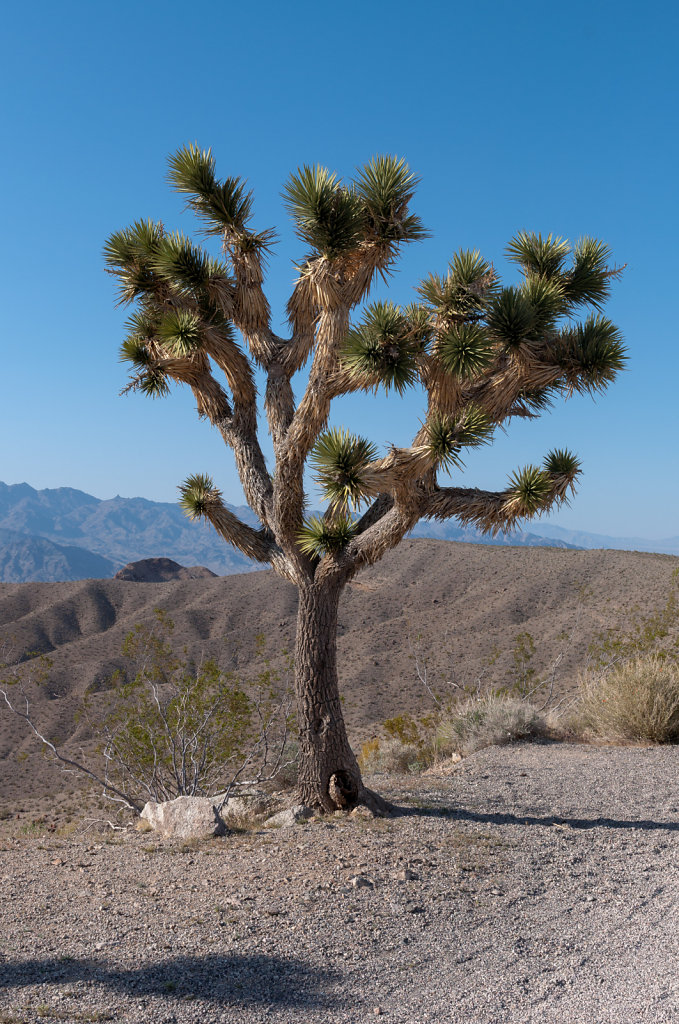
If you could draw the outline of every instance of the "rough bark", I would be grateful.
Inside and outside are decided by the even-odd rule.
[[[337,617],[342,585],[337,579],[300,585],[296,642],[295,673],[299,734],[299,758],[298,791],[301,802],[325,812],[353,808],[361,802],[379,814],[389,810],[385,802],[364,787],[358,763],[349,743],[341,708],[338,685],[336,651]]]

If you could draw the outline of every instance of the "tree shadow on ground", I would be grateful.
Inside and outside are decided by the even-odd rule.
[[[19,988],[36,985],[88,982],[137,998],[144,996],[159,996],[172,999],[193,998],[226,1004],[242,1004],[253,1003],[285,1007],[330,1008],[335,1004],[335,997],[324,989],[342,977],[338,971],[316,969],[299,960],[257,954],[249,955],[232,955],[180,956],[127,969],[92,958],[53,958],[7,961],[0,956],[0,989]]]
[[[618,819],[606,817],[588,818],[580,818],[557,815],[540,816],[515,814],[500,812],[479,812],[457,807],[441,806],[416,807],[399,806],[394,808],[395,816],[411,816],[442,817],[459,821],[468,821],[485,824],[506,825],[540,826],[545,827],[564,826],[584,830],[597,828],[679,832],[679,821],[659,821],[648,819]]]

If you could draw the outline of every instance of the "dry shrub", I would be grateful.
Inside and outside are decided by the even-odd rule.
[[[373,738],[363,745],[359,759],[362,769],[368,772],[410,773],[422,771],[433,765],[458,755],[466,756],[485,747],[545,736],[548,730],[544,717],[533,705],[519,698],[495,693],[482,697],[470,699],[436,715],[428,715],[418,721],[405,715],[384,724],[388,735],[386,739]]]
[[[679,743],[679,664],[657,655],[645,655],[618,665],[606,671],[589,671],[581,674],[577,719],[584,730],[601,737],[629,741],[649,741],[655,743]]]
[[[392,736],[382,740],[375,738],[363,744],[359,758],[360,767],[364,771],[370,773],[386,773],[403,774],[417,772],[423,770],[427,763],[422,750],[418,745],[405,743],[399,738]]]
[[[527,701],[516,697],[493,694],[468,701],[455,707],[450,715],[441,720],[437,728],[435,741],[437,757],[449,757],[456,753],[465,756],[488,746],[505,744],[520,740],[536,738],[546,733],[546,725],[543,717],[537,709]]]

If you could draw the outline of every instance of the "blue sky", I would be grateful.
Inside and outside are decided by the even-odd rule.
[[[242,497],[229,453],[194,413],[191,396],[178,391],[161,403],[118,394],[127,379],[117,356],[125,312],[114,307],[114,283],[102,271],[101,246],[109,233],[144,215],[191,232],[194,222],[164,182],[167,154],[193,139],[215,152],[219,175],[244,175],[255,192],[255,225],[278,228],[280,240],[269,269],[268,292],[279,321],[294,277],[293,260],[303,255],[279,198],[283,181],[299,164],[320,162],[346,176],[377,152],[404,155],[422,180],[415,207],[434,237],[409,249],[388,289],[381,285],[373,297],[408,302],[420,277],[444,266],[459,247],[479,248],[509,282],[517,276],[503,255],[508,239],[519,229],[602,237],[626,270],[606,310],[625,333],[630,367],[598,402],[575,398],[533,424],[518,423],[492,447],[469,457],[463,481],[468,486],[502,487],[510,471],[560,445],[580,454],[585,472],[575,503],[554,518],[561,525],[618,535],[668,536],[678,534],[679,480],[677,393],[679,361],[673,279],[677,229],[677,6],[586,2],[386,3],[174,2],[38,3],[12,6],[4,15],[2,250],[3,305],[0,480],[42,487],[73,486],[105,498],[117,494],[175,501],[177,484],[190,472],[210,472],[231,502]],[[423,409],[419,395],[400,401],[355,397],[339,403],[331,418],[382,443],[409,443]]]

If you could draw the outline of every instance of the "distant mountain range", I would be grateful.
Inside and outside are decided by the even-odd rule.
[[[519,532],[499,535],[493,538],[479,534],[477,530],[460,528],[451,523],[443,523],[420,521],[412,532],[413,536],[483,544],[522,546],[542,546],[571,548],[583,550],[604,549],[670,554],[679,556],[679,536],[657,540],[635,537],[617,537],[575,530],[571,530],[537,520],[535,524],[536,533]]]
[[[483,533],[472,527],[460,527],[451,522],[441,522],[421,520],[412,531],[410,535],[416,538],[438,539],[462,543],[470,543],[494,546],[549,547],[581,549],[582,545],[577,545],[556,537],[550,538],[529,532],[520,531],[509,533],[500,533],[493,536]]]
[[[610,549],[679,555],[679,536],[654,540],[638,537],[614,537],[575,530],[571,530],[545,523],[540,525],[540,532],[545,539],[560,539],[566,541],[570,545],[586,549]]]
[[[78,546],[57,544],[44,537],[25,534],[17,531],[0,528],[0,581],[7,582],[74,580],[92,578],[106,578],[113,575],[118,567],[113,561]]]
[[[120,496],[105,501],[71,488],[36,490],[27,484],[7,485],[0,482],[0,580],[6,582],[49,581],[112,577],[126,563],[148,558],[169,557],[186,566],[203,565],[219,575],[247,572],[262,568],[222,541],[207,524],[188,521],[176,504]],[[640,538],[618,538],[568,530],[540,522],[536,533],[518,532],[491,538],[451,523],[419,522],[412,536],[482,544],[571,548],[605,548],[679,554],[679,536],[656,542]],[[227,506],[252,526],[257,524],[257,519],[247,506]]]
[[[47,581],[110,577],[127,563],[151,557],[170,557],[184,565],[203,565],[220,575],[251,571],[259,567],[233,548],[225,544],[208,525],[188,520],[176,504],[149,501],[142,498],[115,498],[103,501],[73,488],[36,490],[27,484],[7,485],[0,482],[0,574],[0,580],[7,582]],[[249,508],[228,506],[248,523],[257,524],[256,518]]]

